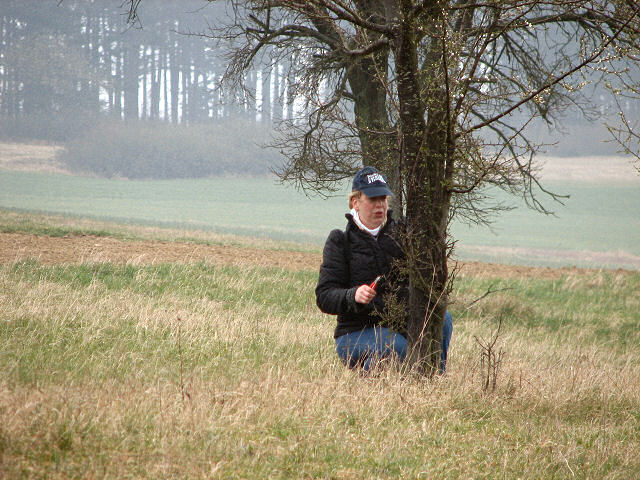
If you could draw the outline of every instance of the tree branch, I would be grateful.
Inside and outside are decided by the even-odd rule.
[[[509,114],[521,106],[529,102],[546,90],[559,83],[566,78],[580,70],[600,57],[608,47],[621,33],[626,26],[637,16],[640,5],[634,10],[634,14],[630,16],[625,23],[596,50],[593,54],[565,73],[559,76],[554,78],[530,94],[526,96],[520,101],[516,103],[506,110],[498,114],[486,121],[471,127],[458,133],[457,136],[470,133],[484,127]]]

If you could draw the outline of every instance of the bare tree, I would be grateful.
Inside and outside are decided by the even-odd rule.
[[[207,36],[223,41],[228,47],[226,80],[242,87],[245,72],[257,64],[276,64],[282,59],[296,58],[288,73],[296,97],[305,103],[303,118],[287,119],[280,145],[289,161],[280,173],[282,178],[317,191],[329,190],[339,181],[351,176],[362,163],[374,165],[389,173],[398,196],[395,207],[404,218],[402,239],[408,262],[404,266],[409,282],[409,363],[417,372],[429,374],[437,369],[443,320],[452,279],[447,262],[453,247],[447,231],[451,218],[456,215],[483,222],[487,215],[486,187],[493,185],[524,197],[532,207],[546,211],[540,200],[541,191],[556,199],[560,198],[540,185],[533,157],[540,147],[528,139],[526,125],[537,116],[553,123],[558,113],[572,106],[587,112],[591,104],[581,90],[593,78],[603,82],[620,72],[620,67],[639,63],[640,6],[637,1],[433,0],[226,0],[230,14],[225,23],[219,19]],[[128,0],[132,19],[141,0]]]
[[[609,87],[615,96],[615,104],[617,108],[618,122],[616,123],[607,124],[607,128],[614,142],[618,144],[621,153],[633,157],[636,170],[640,173],[640,121],[638,118],[632,119],[631,115],[627,114],[622,105],[623,100],[626,104],[629,99],[634,100],[640,97],[640,80],[633,84],[633,79],[628,78],[629,69],[623,69],[615,72],[617,77],[623,76],[615,87],[609,84]],[[635,70],[636,78],[640,77],[640,72]]]

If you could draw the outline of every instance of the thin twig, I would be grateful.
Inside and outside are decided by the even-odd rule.
[[[475,304],[485,298],[489,295],[493,293],[495,293],[503,291],[511,290],[514,288],[512,287],[507,287],[495,290],[492,290],[493,285],[490,285],[486,292],[481,296],[471,302],[465,309],[466,311],[470,308]]]

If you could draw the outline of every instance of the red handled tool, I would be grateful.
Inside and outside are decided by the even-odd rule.
[[[368,286],[371,288],[375,290],[376,290],[379,283],[379,282],[383,279],[384,275],[380,275],[375,278],[375,280]]]

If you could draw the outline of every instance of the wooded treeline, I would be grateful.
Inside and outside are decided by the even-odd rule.
[[[227,61],[222,57],[223,47],[202,36],[208,34],[212,25],[229,14],[229,2],[208,3],[204,0],[148,0],[140,5],[142,24],[130,25],[121,0],[3,0],[0,9],[0,132],[1,136],[68,142],[101,119],[122,120],[151,120],[186,125],[241,116],[266,128],[294,115],[292,87],[297,82],[286,76],[291,73],[290,64],[303,60],[276,55],[265,55],[265,62],[256,62],[257,68],[247,72],[243,90],[223,89],[221,84]],[[586,123],[578,111],[568,112],[563,131],[559,132],[540,121],[532,123],[539,141],[553,143],[562,140],[561,146],[550,152],[563,155],[614,154],[617,146],[601,142],[610,136],[604,127]],[[617,109],[603,94],[598,114]],[[640,113],[640,105],[627,105],[627,111]]]
[[[0,12],[0,117],[15,119],[35,115],[105,115],[125,120],[140,119],[163,120],[183,124],[245,113],[260,121],[276,121],[291,114],[292,105],[282,101],[287,95],[287,78],[280,73],[289,70],[282,65],[265,65],[261,70],[251,72],[247,81],[256,95],[252,100],[246,92],[232,94],[220,86],[224,66],[217,47],[198,35],[208,31],[208,24],[226,13],[224,4],[208,5],[200,0],[153,0],[145,4],[144,24],[131,28],[120,0],[4,0]]]

